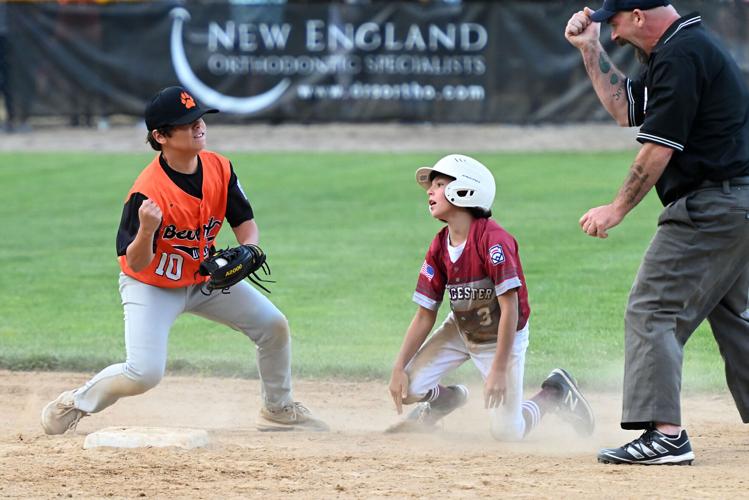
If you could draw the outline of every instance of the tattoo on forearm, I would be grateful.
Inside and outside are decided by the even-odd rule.
[[[608,74],[612,69],[612,65],[606,54],[604,52],[600,52],[598,56],[598,67],[602,74]],[[615,69],[607,80],[612,86],[616,86],[620,81],[620,76]],[[622,98],[623,92],[623,85],[619,85],[611,96],[614,100],[618,101]]]
[[[622,197],[629,207],[633,207],[641,200],[642,196],[641,192],[649,177],[649,175],[641,165],[635,163],[630,170],[630,173],[623,186],[621,191]]]
[[[611,64],[608,60],[604,52],[599,53],[599,69],[600,69],[602,73],[607,74],[611,69]]]
[[[619,86],[616,90],[612,96],[617,101],[621,99],[623,92],[623,86]]]

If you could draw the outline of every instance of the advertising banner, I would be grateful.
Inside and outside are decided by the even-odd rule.
[[[10,49],[8,71],[14,110],[18,116],[66,115],[80,121],[115,114],[140,116],[149,96],[164,86],[178,84],[187,87],[199,101],[223,111],[215,120],[238,122],[257,120],[276,122],[376,121],[496,123],[557,123],[606,119],[605,113],[592,91],[578,51],[567,43],[562,32],[568,18],[584,2],[520,1],[447,3],[391,2],[356,4],[337,2],[301,3],[251,3],[228,1],[215,2],[9,3],[8,14]],[[706,13],[705,21],[725,38],[743,69],[747,70],[746,31],[749,7],[744,4],[722,3]],[[624,72],[637,73],[639,66],[631,49],[615,46],[604,38],[604,45]]]

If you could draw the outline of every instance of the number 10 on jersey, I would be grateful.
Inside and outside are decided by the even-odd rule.
[[[159,263],[154,273],[160,276],[165,276],[169,279],[177,281],[181,278],[183,262],[183,256],[176,254],[172,254],[162,253]]]

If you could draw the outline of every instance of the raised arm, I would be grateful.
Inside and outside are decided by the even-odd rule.
[[[135,238],[126,249],[126,258],[128,266],[135,272],[139,272],[144,269],[150,264],[154,257],[153,245],[154,235],[160,225],[162,217],[162,213],[160,207],[153,201],[149,199],[145,199],[138,210],[139,223],[139,227]]]
[[[590,15],[593,11],[586,7],[583,11],[579,11],[570,18],[565,29],[565,37],[570,43],[581,51],[584,64],[598,98],[604,107],[620,126],[629,126],[627,97],[626,92],[626,77],[612,62],[600,42],[600,24],[592,21]]]

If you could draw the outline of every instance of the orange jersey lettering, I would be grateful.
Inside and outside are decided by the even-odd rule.
[[[224,221],[231,170],[229,160],[213,152],[203,151],[199,154],[203,171],[202,199],[195,198],[178,187],[168,176],[159,164],[159,155],[142,171],[128,194],[126,200],[137,191],[157,203],[163,214],[162,222],[157,232],[155,257],[147,267],[139,272],[133,271],[127,264],[126,256],[119,256],[120,267],[124,273],[142,282],[160,287],[171,288],[183,287],[203,282],[209,278],[197,274],[200,262],[204,260]]]

